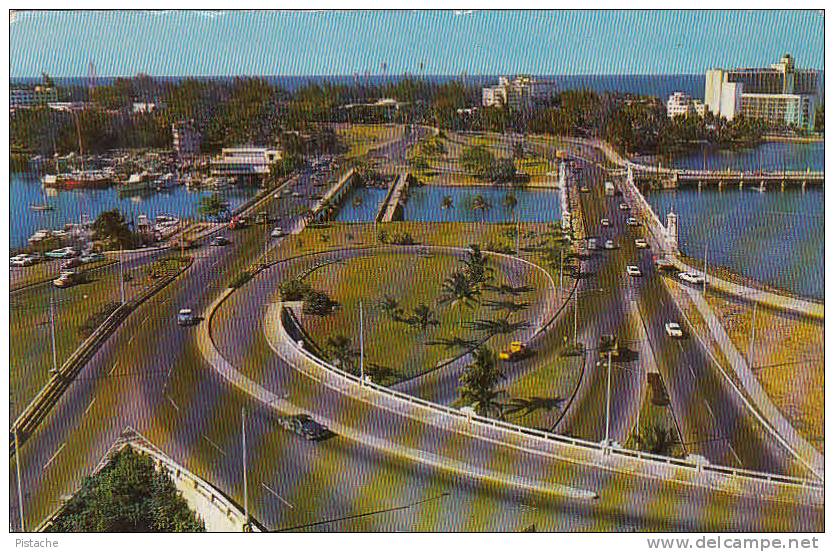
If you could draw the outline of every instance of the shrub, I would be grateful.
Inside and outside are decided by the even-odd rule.
[[[121,305],[117,302],[111,302],[106,304],[103,308],[87,317],[84,322],[79,328],[79,332],[84,338],[88,337],[103,323],[105,319],[113,313]]]
[[[230,286],[232,288],[239,288],[247,282],[252,279],[252,274],[248,271],[244,271],[239,274],[231,281]]]
[[[326,293],[315,290],[310,290],[304,298],[303,309],[303,313],[323,316],[329,314],[338,303],[334,302]]]
[[[295,278],[282,282],[279,286],[279,291],[283,301],[297,301],[302,300],[311,292],[311,288],[309,284],[297,278]]]

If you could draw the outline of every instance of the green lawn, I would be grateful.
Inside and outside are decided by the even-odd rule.
[[[320,268],[308,276],[307,281],[315,288],[326,292],[340,305],[336,311],[326,316],[302,315],[302,323],[317,344],[326,350],[328,338],[340,334],[350,338],[355,351],[359,350],[359,300],[363,300],[366,365],[378,365],[391,374],[381,379],[382,383],[390,383],[422,373],[459,354],[463,349],[455,346],[431,345],[432,341],[459,337],[465,340],[479,341],[489,336],[485,331],[467,327],[475,319],[495,319],[501,316],[484,305],[465,310],[438,303],[444,279],[454,270],[462,267],[462,263],[452,255],[434,254],[423,256],[388,253],[354,259]],[[420,303],[428,304],[439,322],[425,331],[388,316],[379,305],[386,295],[397,299],[404,311],[402,318],[409,318]],[[527,284],[539,291],[548,285],[544,275],[531,269],[525,276]],[[515,334],[495,336],[489,343],[496,348],[503,348]],[[529,291],[515,298],[532,304],[541,292]],[[497,292],[484,290],[481,301],[496,300],[502,298]],[[509,316],[511,324],[525,319],[525,310]],[[500,270],[495,270],[495,283],[507,282]]]
[[[339,128],[336,133],[342,142],[348,149],[344,156],[354,159],[365,156],[372,149],[380,146],[399,137],[402,132],[402,127],[394,125],[357,125]]]
[[[582,367],[582,356],[555,356],[551,362],[539,363],[535,370],[527,373],[503,388],[508,395],[505,399],[508,404],[504,411],[505,419],[509,422],[546,431],[550,431],[558,420],[562,411],[567,405],[567,401],[578,384]]]

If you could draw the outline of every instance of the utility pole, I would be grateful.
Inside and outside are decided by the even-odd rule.
[[[560,261],[559,284],[559,298],[561,302],[561,298],[563,289],[563,265],[564,249],[560,249]]]
[[[124,305],[125,303],[125,289],[124,285],[123,262],[123,251],[120,247],[119,254],[119,270],[120,290],[120,294],[121,304]]]
[[[54,294],[55,293],[51,292],[50,299],[50,315],[51,337],[52,356],[53,366],[51,372],[53,374],[57,374],[58,372],[57,356],[56,339],[55,324],[54,305]]]
[[[574,295],[575,295],[574,316],[574,347],[577,343],[578,321],[578,302],[579,290],[575,290]]]
[[[608,449],[610,442],[610,409],[611,387],[611,352],[609,349],[608,356],[607,385],[606,406],[606,419],[605,442],[605,448]]]
[[[748,349],[748,366],[751,370],[753,367],[753,360],[755,333],[756,325],[757,305],[758,303],[754,301],[754,306],[752,318],[751,332],[750,337]]]
[[[249,522],[248,497],[247,466],[246,445],[245,416],[245,407],[241,407],[242,440],[242,449],[243,471],[244,499],[244,507],[245,521],[244,530],[247,530]]]
[[[703,286],[703,290],[702,294],[705,296],[706,295],[707,277],[707,259],[708,247],[708,243],[705,244],[704,263]]]
[[[363,315],[363,311],[362,302],[360,299],[359,306],[360,337],[360,384],[364,385],[365,381],[364,366],[364,336]]]
[[[25,533],[24,515],[23,506],[22,487],[20,463],[21,457],[19,443],[18,429],[14,428],[15,450],[16,458],[15,458],[17,478],[17,486],[19,509],[19,515],[20,531]]]

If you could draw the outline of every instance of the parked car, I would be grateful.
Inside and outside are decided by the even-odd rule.
[[[71,269],[80,266],[82,263],[82,259],[79,257],[74,257],[64,261],[61,265],[61,269]]]
[[[45,254],[48,257],[56,259],[70,258],[79,256],[80,253],[72,247],[65,247],[50,251]]]
[[[675,338],[679,338],[683,337],[683,333],[681,327],[678,323],[674,322],[667,322],[665,325],[665,330],[667,334],[671,337]]]
[[[704,276],[696,272],[679,272],[678,276],[680,280],[693,284],[700,284],[704,283]]]
[[[177,324],[180,326],[187,326],[195,324],[197,322],[197,318],[194,315],[192,309],[186,308],[179,310],[177,317]]]
[[[225,236],[219,235],[211,239],[210,244],[212,246],[224,246],[229,244],[230,242]]]
[[[641,238],[637,238],[636,240],[635,238],[635,246],[640,249],[645,249],[649,247],[648,244],[645,239]]]
[[[279,238],[284,236],[284,232],[282,228],[280,227],[275,227],[271,232],[270,234],[272,238]]]
[[[65,270],[60,273],[59,277],[52,282],[55,287],[62,288],[70,287],[84,282],[86,278],[84,272],[73,270]]]
[[[639,268],[635,265],[628,265],[626,269],[628,275],[633,277],[637,277],[642,276],[642,273]]]
[[[90,252],[85,254],[80,257],[80,262],[85,264],[107,260],[104,254],[96,252]]]
[[[15,256],[10,259],[10,266],[21,267],[31,266],[36,263],[36,259],[32,256],[27,254],[21,254]]]

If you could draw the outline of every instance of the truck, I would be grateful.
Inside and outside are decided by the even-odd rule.
[[[499,353],[499,360],[516,360],[522,357],[526,354],[527,350],[526,345],[520,341],[514,341],[510,343],[509,348]]]
[[[615,187],[613,183],[607,180],[604,184],[604,191],[606,196],[614,196],[615,194]]]

